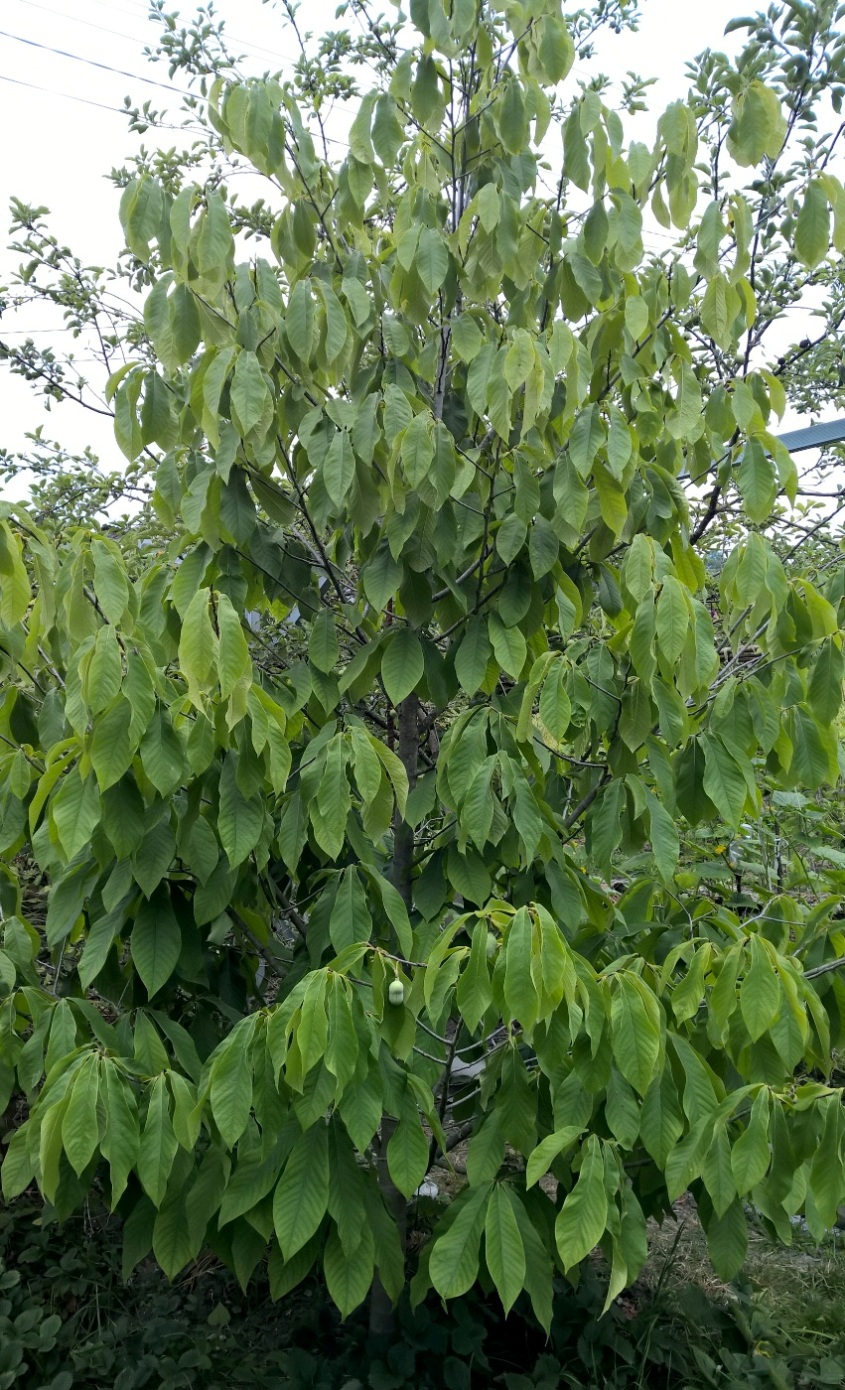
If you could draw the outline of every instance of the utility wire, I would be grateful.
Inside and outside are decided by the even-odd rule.
[[[129,108],[123,107],[116,107],[74,94],[59,91],[0,73],[0,81],[37,91],[51,96],[73,101],[115,113],[125,118],[131,114]],[[154,128],[178,131],[184,131],[187,127],[170,123],[156,122]]]
[[[104,110],[116,113],[124,117],[129,114],[128,109],[113,106],[76,95],[59,91],[3,74],[0,74],[0,81],[16,85],[64,99],[74,101]]]
[[[172,95],[179,95],[196,99],[195,94],[122,69],[105,64],[62,49],[52,47],[0,29],[0,36],[60,56],[64,57],[113,74],[122,76],[136,82],[141,82],[161,89]]]
[[[78,25],[83,25],[96,31],[126,40],[138,45],[144,41],[138,36],[130,35],[80,18],[49,6],[38,3],[38,0],[17,0],[18,3],[61,18]]]
[[[224,32],[224,39],[247,49],[262,57],[276,59],[281,67],[294,67],[295,63],[291,58],[253,43],[229,32],[227,28]],[[132,5],[130,0],[131,9],[124,10],[106,0],[89,0],[89,1],[109,10],[110,14],[122,14],[129,20],[150,20],[159,17],[157,11],[151,11],[149,7],[142,4]],[[20,3],[34,3],[34,0],[19,0]]]

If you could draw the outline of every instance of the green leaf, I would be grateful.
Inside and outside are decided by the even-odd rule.
[[[487,1266],[503,1305],[506,1316],[510,1311],[524,1284],[526,1272],[526,1254],[516,1214],[516,1201],[508,1184],[497,1184],[490,1193],[485,1222],[485,1252]]]
[[[152,1248],[156,1259],[168,1279],[173,1280],[180,1271],[196,1257],[189,1216],[183,1192],[175,1192],[167,1199],[156,1216],[153,1228]]]
[[[115,629],[106,624],[98,630],[88,669],[84,687],[88,704],[92,713],[96,715],[110,705],[119,692],[122,676],[120,651]]]
[[[323,1268],[330,1296],[344,1319],[365,1300],[372,1284],[374,1263],[374,1240],[372,1230],[365,1222],[361,1227],[361,1239],[353,1251],[345,1251],[335,1226],[331,1227],[323,1256]]]
[[[549,82],[556,86],[568,75],[575,58],[575,46],[566,24],[558,14],[547,14],[540,21],[538,40],[538,54]]]
[[[606,874],[610,873],[612,866],[612,854],[621,841],[623,829],[622,819],[624,811],[626,796],[624,784],[620,779],[613,779],[605,788],[595,802],[589,821],[589,847],[591,856],[596,865]]]
[[[336,975],[329,979],[327,1006],[327,1039],[325,1051],[325,1061],[327,1069],[337,1078],[339,1093],[344,1091],[355,1073],[360,1047],[354,1019],[349,990]]]
[[[741,1270],[747,1252],[748,1234],[745,1214],[740,1200],[735,1200],[720,1218],[714,1213],[706,1227],[708,1250],[715,1269],[720,1278],[726,1282],[732,1280]]]
[[[254,1031],[253,1019],[247,1019],[232,1032],[212,1061],[209,1078],[211,1111],[225,1144],[231,1149],[246,1129],[251,1108],[252,1096],[252,1076],[249,1061],[249,1051]]]
[[[524,149],[527,135],[524,102],[520,84],[514,73],[510,75],[505,87],[504,95],[499,104],[499,130],[504,147],[512,154],[520,154]]]
[[[217,657],[218,641],[211,619],[210,609],[211,591],[201,587],[192,599],[184,616],[179,647],[180,666],[187,680],[192,699],[196,705],[202,706],[202,693],[207,685]]]
[[[169,817],[165,817],[147,832],[132,857],[133,876],[147,899],[151,896],[170,867],[176,850],[175,837],[172,830]]]
[[[488,959],[488,941],[489,933],[486,921],[480,920],[473,929],[472,944],[469,959],[459,979],[456,995],[459,1010],[470,1033],[474,1033],[493,1000]]]
[[[342,871],[331,913],[329,925],[329,934],[334,949],[339,953],[355,942],[369,941],[372,931],[372,920],[365,890],[357,869],[353,866]]]
[[[596,1246],[604,1233],[607,1224],[608,1202],[605,1184],[604,1162],[598,1137],[591,1135],[584,1146],[580,1171],[575,1185],[566,1197],[555,1223],[555,1238],[559,1254],[565,1270],[571,1269],[588,1255]]]
[[[643,1101],[640,1120],[640,1133],[644,1146],[659,1167],[664,1168],[669,1154],[683,1131],[684,1123],[677,1091],[670,1067],[664,1067],[661,1074],[653,1079]]]
[[[486,1205],[491,1191],[489,1183],[473,1188],[469,1188],[455,1201],[453,1212],[460,1202],[460,1209],[446,1232],[436,1237],[433,1243],[429,1265],[430,1278],[434,1287],[443,1298],[450,1299],[460,1297],[471,1288],[478,1274],[480,1242],[485,1223]]]
[[[105,1085],[105,1104],[106,1124],[105,1133],[101,1141],[101,1152],[109,1164],[111,1184],[111,1210],[113,1211],[126,1187],[129,1175],[137,1163],[140,1139],[136,1101],[126,1077],[110,1059],[104,1058],[102,1062],[102,1072]]]
[[[384,649],[381,664],[381,673],[387,695],[394,705],[399,705],[416,687],[424,672],[424,656],[419,637],[410,627],[403,627],[390,640]]]
[[[703,789],[722,815],[734,825],[738,825],[742,818],[748,793],[748,788],[742,770],[723,742],[713,735],[702,735],[701,741],[705,755],[705,767],[703,777]]]
[[[756,1041],[773,1026],[782,1005],[781,988],[775,970],[764,946],[758,937],[752,936],[749,945],[751,964],[743,980],[740,991],[740,1007],[743,1018],[752,1040]]]
[[[238,685],[252,683],[252,662],[241,622],[228,596],[222,593],[217,596],[217,618],[219,635],[218,672],[221,695],[227,699]]]
[[[159,707],[154,714],[143,737],[140,748],[141,760],[145,773],[162,797],[168,798],[181,783],[184,769],[184,751],[182,742],[164,710]]]
[[[303,1247],[319,1228],[327,1209],[329,1188],[328,1128],[321,1117],[296,1141],[274,1194],[273,1205],[273,1223],[283,1256],[287,1260]]]
[[[325,999],[327,984],[327,978],[324,972],[317,972],[309,978],[302,1002],[296,1037],[301,1060],[301,1068],[303,1077],[320,1062],[326,1051],[328,1029]]]
[[[370,126],[377,95],[376,91],[370,91],[361,102],[357,113],[349,131],[349,145],[351,154],[360,164],[371,164],[374,160],[373,146],[370,136]]]
[[[50,806],[51,817],[55,825],[60,843],[68,859],[72,859],[89,840],[101,818],[101,805],[96,781],[90,776],[82,780],[77,765],[63,778]]]
[[[702,1177],[717,1216],[722,1217],[735,1199],[737,1192],[732,1170],[730,1145],[727,1135],[725,1123],[716,1126],[710,1148],[702,1166]]]
[[[194,246],[194,256],[197,267],[202,275],[209,274],[215,278],[225,278],[234,243],[225,204],[220,193],[213,191],[206,196],[206,208],[199,221]]]
[[[427,476],[434,456],[433,421],[428,411],[421,411],[412,418],[404,431],[401,442],[401,459],[406,480],[410,488],[418,488]]]
[[[733,118],[728,132],[727,143],[729,152],[738,164],[745,167],[759,163],[764,157],[775,158],[780,152],[786,131],[786,124],[777,94],[755,78],[749,83],[747,88],[736,95],[733,102]]]
[[[101,714],[95,722],[90,749],[90,755],[100,789],[103,793],[117,783],[128,769],[132,761],[135,749],[134,742],[130,735],[132,709],[129,702],[120,695],[114,705]]]
[[[769,1093],[763,1086],[755,1098],[748,1123],[744,1132],[733,1146],[731,1154],[731,1166],[738,1196],[746,1196],[762,1180],[768,1170],[771,1159],[769,1140]]]
[[[339,657],[339,649],[335,619],[333,614],[328,610],[323,610],[317,617],[312,625],[308,644],[309,660],[321,671],[327,673],[333,672],[337,668]]]
[[[221,843],[232,868],[236,867],[243,862],[256,846],[264,824],[264,812],[260,799],[255,796],[248,798],[243,794],[237,782],[238,759],[236,754],[230,752],[225,757],[220,777],[219,792],[219,808],[217,828]]]
[[[443,283],[448,272],[449,264],[449,256],[448,249],[439,231],[431,228],[424,228],[420,235],[417,256],[415,262],[416,270],[429,294],[434,295]]]
[[[285,321],[285,328],[290,345],[297,356],[302,362],[307,363],[311,355],[313,340],[315,317],[314,305],[309,280],[303,279],[295,284],[290,294]]]
[[[315,287],[323,302],[324,316],[324,329],[322,337],[322,345],[327,365],[335,363],[346,347],[348,332],[346,316],[340,301],[329,286],[322,280],[314,280]]]
[[[537,1018],[538,998],[531,971],[533,938],[533,924],[527,908],[521,908],[514,916],[507,930],[505,941],[505,951],[504,996],[510,1018],[518,1021],[526,1032],[530,1032]]]
[[[827,637],[821,645],[809,679],[808,698],[812,711],[823,724],[831,724],[840,711],[842,700],[842,683],[845,672],[845,662],[842,651],[836,639]]]
[[[641,1096],[645,1096],[656,1073],[661,1046],[660,1009],[656,998],[639,976],[620,972],[616,975],[611,1010],[612,1035],[614,1059],[621,1073]]]
[[[558,562],[560,554],[560,543],[552,525],[543,516],[537,516],[529,534],[529,557],[534,578],[539,579],[550,572]]]
[[[355,472],[355,460],[350,434],[345,430],[338,430],[334,434],[323,464],[323,479],[329,496],[336,507],[341,508],[354,482]]]
[[[455,671],[461,686],[465,693],[470,696],[474,695],[483,682],[492,652],[492,646],[488,635],[487,626],[483,618],[473,617],[468,624],[455,658]]]
[[[119,553],[103,540],[95,538],[92,542],[91,552],[94,563],[94,592],[101,609],[109,623],[114,624],[120,623],[124,615],[129,598],[129,586],[124,567]]]
[[[165,1076],[156,1077],[150,1091],[146,1118],[140,1142],[137,1169],[142,1186],[156,1207],[161,1206],[178,1145],[171,1118]]]
[[[671,574],[664,580],[661,592],[656,605],[656,630],[660,651],[670,667],[675,665],[683,651],[689,626],[690,615],[683,587]]]
[[[428,1168],[429,1156],[429,1144],[423,1131],[417,1106],[412,1096],[406,1091],[403,1100],[399,1123],[388,1141],[387,1152],[388,1168],[392,1181],[406,1199],[410,1198],[422,1182]]]
[[[671,883],[677,869],[680,846],[678,832],[673,818],[662,804],[657,796],[646,787],[645,795],[649,813],[650,835],[651,845],[660,876],[666,884]]]
[[[666,428],[674,439],[683,440],[694,438],[700,433],[702,404],[701,391],[698,381],[691,365],[685,359],[676,359],[674,371],[677,383],[677,392],[674,408],[666,416]]]
[[[678,810],[693,825],[697,825],[701,820],[717,814],[715,807],[704,789],[705,757],[705,749],[703,743],[697,739],[691,739],[674,762],[675,793]]]
[[[146,988],[149,998],[157,993],[170,978],[174,971],[181,951],[181,934],[178,922],[173,911],[168,890],[163,887],[155,892],[151,898],[140,905],[131,934],[130,943],[133,962]]]
[[[4,519],[0,524],[0,621],[6,628],[13,628],[25,617],[31,598],[30,586],[26,569],[21,556],[21,542]]]
[[[759,524],[768,519],[777,496],[778,484],[774,463],[758,439],[752,438],[747,441],[737,473],[737,481],[750,520]]]
[[[497,613],[492,613],[488,619],[488,631],[496,659],[503,670],[515,680],[520,678],[527,656],[527,649],[524,637],[518,627],[506,627]]]
[[[511,392],[515,392],[527,379],[534,365],[535,359],[535,348],[530,334],[524,329],[517,329],[505,355],[504,368],[504,375]]]
[[[81,1175],[90,1161],[98,1145],[99,1131],[97,1112],[97,1104],[99,1089],[99,1070],[96,1056],[90,1055],[76,1073],[62,1120],[62,1143],[68,1159],[77,1175]]]
[[[558,660],[550,668],[542,688],[539,705],[539,714],[541,722],[555,740],[561,741],[565,738],[572,716],[571,704],[567,689],[567,670],[563,661]]]
[[[387,93],[382,93],[377,99],[375,117],[372,128],[372,142],[379,159],[385,167],[392,166],[406,137],[405,129],[398,117],[396,104]]]

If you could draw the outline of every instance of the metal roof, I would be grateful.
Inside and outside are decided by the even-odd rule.
[[[833,421],[825,422],[782,434],[778,437],[790,452],[798,452],[839,442],[845,441],[845,417]]]

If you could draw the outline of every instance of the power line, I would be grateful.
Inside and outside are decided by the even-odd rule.
[[[117,114],[125,118],[130,114],[129,108],[123,107],[116,107],[74,94],[59,91],[0,73],[0,81],[37,91],[51,96],[73,101]],[[183,131],[186,127],[169,123],[156,123],[154,128]]]
[[[83,325],[78,329],[68,325],[61,325],[54,328],[37,328],[33,329],[5,328],[0,319],[0,337],[9,336],[18,336],[33,337],[37,335],[53,335],[59,333],[76,333],[80,335],[85,332],[95,333],[97,331],[93,325],[89,324]]]
[[[7,31],[0,30],[0,36],[47,52],[73,60],[98,69],[158,88],[167,92],[171,95],[178,95],[195,98],[195,94],[164,84],[152,79],[124,70],[57,48],[52,47]]]
[[[244,39],[225,30],[224,35],[225,39],[248,49],[260,56],[277,59],[280,66],[293,68],[295,64],[290,58]],[[131,10],[122,10],[119,6],[113,5],[106,0],[89,0],[89,3],[94,3],[108,9],[111,14],[122,13],[129,19],[141,18],[142,13],[145,20],[152,18],[149,7],[139,4],[132,4],[132,0],[128,0],[131,6]],[[21,3],[32,3],[32,0],[21,0]]]
[[[76,24],[91,28],[99,32],[121,38],[136,44],[144,41],[137,36],[131,35],[81,19],[76,16],[40,3],[36,0],[17,0],[17,3],[25,5],[59,17]]]
[[[20,86],[56,97],[77,102],[115,113],[125,117],[129,114],[127,109],[112,106],[73,94],[62,92],[0,73],[0,81]]]

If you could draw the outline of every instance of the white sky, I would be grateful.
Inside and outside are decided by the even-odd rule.
[[[0,166],[0,223],[5,231],[9,196],[50,207],[52,231],[88,264],[112,264],[121,247],[117,192],[104,177],[113,166],[121,165],[140,143],[183,144],[177,131],[134,137],[120,111],[125,96],[172,110],[178,121],[179,99],[153,83],[169,87],[166,67],[143,58],[143,45],[153,43],[158,29],[148,21],[145,0],[4,0],[0,9]],[[686,92],[684,63],[704,47],[725,48],[724,26],[735,14],[758,8],[752,0],[643,0],[640,32],[605,38],[595,66],[620,81],[629,70],[660,79],[652,90],[649,129],[667,103]],[[49,416],[26,384],[0,370],[0,447],[23,448],[25,432],[43,422],[46,433],[75,451],[90,443],[106,467],[122,466],[109,424],[69,403],[53,407]],[[225,21],[232,49],[245,55],[244,70],[257,73],[291,63],[298,53],[280,7],[257,0],[217,0],[216,11]],[[12,339],[30,333],[45,344],[58,320],[46,310],[29,309],[15,316],[4,315],[2,336]],[[334,2],[307,0],[299,15],[300,26],[317,32],[339,27]],[[82,370],[101,380],[82,338],[75,346]],[[0,249],[0,284],[7,283],[13,259]],[[342,136],[346,125],[341,111],[331,133]],[[186,21],[194,9],[186,2],[180,12]]]

